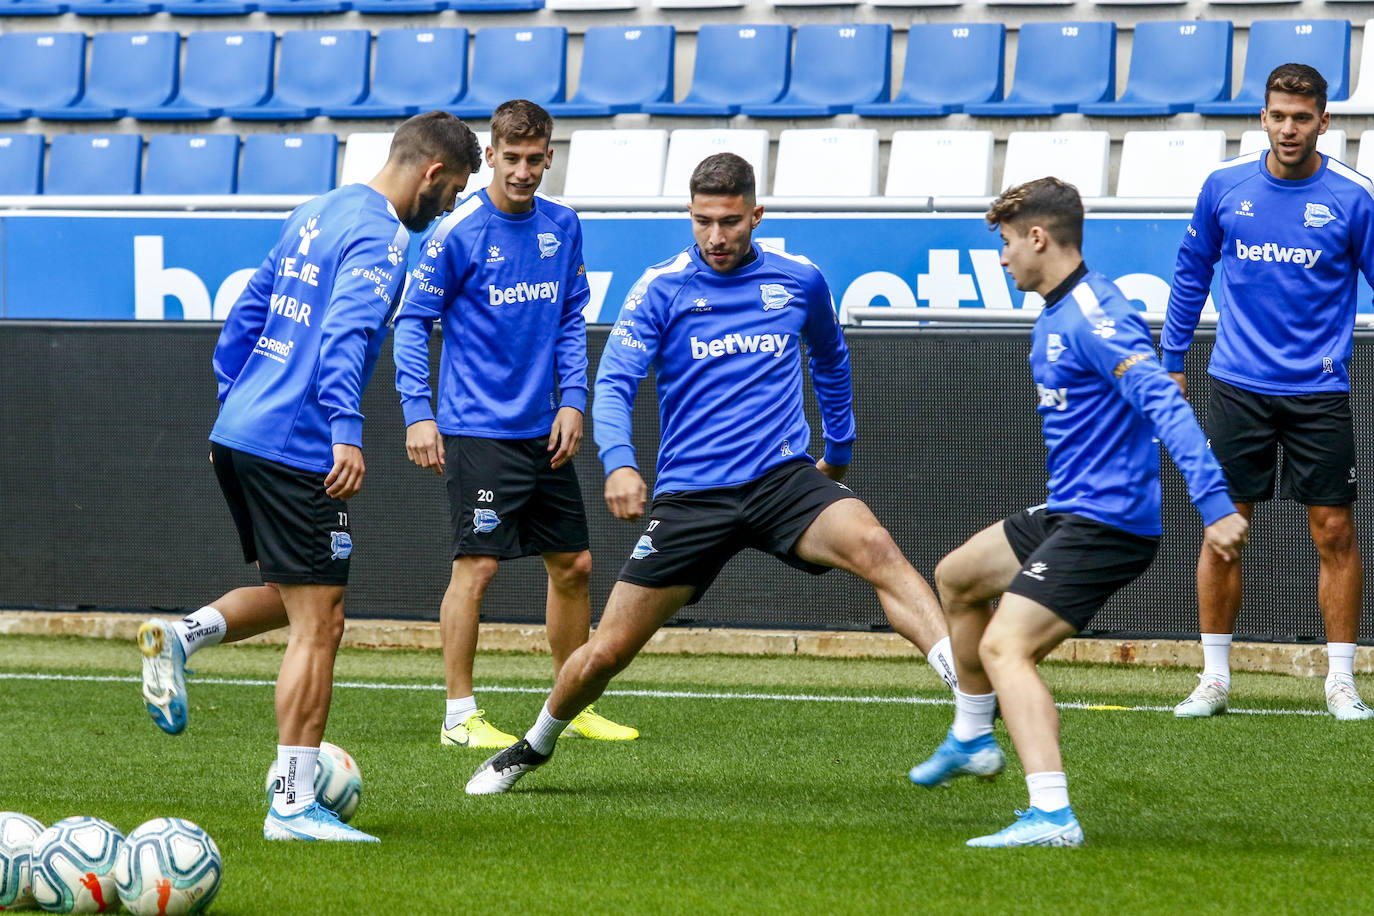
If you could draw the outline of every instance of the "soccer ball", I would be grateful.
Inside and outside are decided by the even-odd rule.
[[[338,815],[341,821],[349,822],[360,804],[362,785],[361,776],[357,763],[348,752],[330,742],[322,741],[314,775],[314,790],[318,802]],[[265,786],[270,806],[277,779],[277,765],[275,759],[268,770]]]
[[[157,818],[140,825],[127,836],[116,860],[115,875],[118,894],[125,907],[136,916],[182,916],[203,912],[213,900],[219,888],[223,870],[221,856],[212,838],[196,824],[179,818]]]
[[[12,910],[35,906],[32,894],[30,857],[33,840],[45,830],[41,823],[23,813],[9,812],[0,812],[0,910]]]
[[[77,816],[62,819],[40,833],[33,842],[31,858],[33,897],[45,911],[67,913],[95,913],[115,910],[119,906],[114,877],[115,860],[124,842],[122,834],[108,822],[94,817]]]

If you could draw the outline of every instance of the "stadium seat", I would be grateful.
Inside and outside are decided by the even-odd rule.
[[[1140,23],[1134,28],[1129,77],[1120,100],[1081,104],[1077,110],[1085,115],[1143,117],[1168,115],[1192,110],[1196,104],[1230,98],[1231,91],[1232,47],[1232,23],[1223,21],[1161,21]]]
[[[149,138],[141,193],[179,195],[232,194],[236,187],[240,139],[234,134],[191,135],[187,134],[158,134]]]
[[[673,85],[675,30],[672,25],[645,25],[631,28],[620,26],[596,26],[588,28],[584,36],[578,88],[572,98],[566,102],[551,103],[545,106],[553,117],[606,117],[616,113],[640,111],[644,104],[671,101]]]
[[[52,120],[102,120],[122,117],[128,109],[159,106],[172,97],[177,89],[180,34],[170,31],[146,32],[118,31],[97,33],[91,43],[91,57],[85,95],[67,107],[34,106],[34,116]]]
[[[608,130],[577,130],[572,132],[568,152],[563,197],[657,197],[662,191],[669,132],[662,129],[612,129]]]
[[[258,10],[267,14],[307,15],[343,12],[351,9],[351,3],[347,0],[259,0]]]
[[[1374,18],[1365,22],[1362,34],[1372,42],[1361,56],[1357,84],[1346,100],[1336,101],[1328,101],[1327,111],[1333,115],[1367,115],[1374,114]]]
[[[175,16],[241,16],[255,11],[258,5],[252,0],[166,0],[163,6],[164,11]]]
[[[334,189],[337,151],[337,138],[332,134],[301,134],[297,135],[253,134],[245,137],[240,160],[238,193],[273,195],[315,195]]]
[[[890,91],[892,26],[870,23],[846,25],[803,25],[797,29],[791,83],[786,93],[777,102],[745,104],[740,112],[752,117],[823,117],[852,111],[855,105],[888,100]]]
[[[1074,185],[1083,197],[1106,197],[1110,140],[1108,131],[1011,131],[1006,144],[1003,180],[998,191],[1038,178],[1052,176]]]
[[[90,195],[135,194],[139,192],[143,138],[136,134],[97,135],[93,134],[58,134],[51,137],[44,193],[50,195]]]
[[[664,101],[644,105],[642,110],[649,113],[685,116],[727,116],[737,114],[742,104],[771,103],[778,99],[787,88],[791,69],[791,26],[783,24],[757,25],[705,24],[697,32],[692,83],[687,94],[680,102]]]
[[[769,132],[764,129],[677,129],[670,136],[662,192],[662,196],[687,200],[691,174],[702,160],[717,153],[728,152],[741,156],[754,168],[757,193],[762,194],[769,188]]]
[[[0,121],[23,120],[36,108],[56,109],[68,106],[80,96],[84,88],[86,36],[79,32],[12,32],[0,35]]]
[[[1165,130],[1161,131],[1126,131],[1122,145],[1116,196],[1121,197],[1196,197],[1207,175],[1225,158],[1226,135],[1224,130]]]
[[[1006,26],[999,23],[974,24],[913,24],[908,33],[906,55],[901,89],[893,100],[854,106],[855,113],[868,117],[935,117],[961,111],[965,104],[998,101],[1002,99]]]
[[[1369,176],[1374,169],[1374,130],[1365,130],[1360,135],[1355,169],[1363,175]]]
[[[40,134],[0,134],[0,195],[16,195],[39,194],[42,189],[42,176],[44,137]]]
[[[149,0],[77,0],[68,4],[68,11],[77,15],[90,16],[145,16],[159,11],[162,7],[160,2],[149,2]]]
[[[375,13],[390,14],[438,12],[448,8],[447,0],[351,0],[351,9],[364,13]]]
[[[544,5],[544,0],[450,0],[448,8],[462,12],[508,12],[529,11],[542,9]]]
[[[556,11],[609,11],[632,10],[637,9],[639,5],[637,0],[546,0],[546,8]]]
[[[994,141],[993,132],[978,130],[899,130],[892,133],[884,195],[891,197],[982,197],[991,195]]]
[[[1188,0],[1093,0],[1096,6],[1148,6],[1152,7],[1183,6],[1187,4]]]
[[[453,105],[466,92],[468,31],[464,28],[433,28],[429,29],[385,29],[377,32],[374,71],[368,96],[355,104],[325,107],[321,114],[334,118],[400,118]]]
[[[258,105],[226,107],[225,114],[236,120],[302,120],[317,116],[323,108],[353,104],[367,93],[371,34],[363,29],[339,30],[293,30],[282,33],[275,90],[268,100]]]
[[[780,197],[870,197],[878,194],[878,132],[870,129],[791,129],[780,132],[773,195]]]
[[[0,0],[0,17],[11,16],[55,16],[67,11],[67,4],[63,2],[51,2],[51,0]]]
[[[977,116],[1017,117],[1048,116],[1073,111],[1081,104],[1110,100],[1115,97],[1115,24],[1111,22],[1069,22],[1065,23],[1026,23],[1019,31],[1014,77],[1011,90],[1003,101],[965,105],[964,112]]]
[[[1195,111],[1205,115],[1255,116],[1263,108],[1266,79],[1274,67],[1286,62],[1303,62],[1315,67],[1328,81],[1328,100],[1344,100],[1348,93],[1351,26],[1349,20],[1255,20],[1248,31],[1244,72],[1241,88],[1234,99],[1196,105]]]
[[[342,164],[340,168],[339,186],[354,183],[366,183],[378,173],[388,157],[393,131],[380,131],[378,132],[356,132],[348,135],[345,140]]]
[[[660,9],[714,9],[737,8],[745,6],[745,0],[653,0],[653,7]]]
[[[1342,129],[1329,129],[1317,138],[1317,151],[1345,163],[1347,140],[1346,131]],[[1270,143],[1265,130],[1247,130],[1242,133],[1239,143],[1238,157],[1260,150],[1270,149]]]
[[[963,0],[868,0],[868,5],[876,7],[935,8],[946,7],[954,7],[962,5]]]
[[[226,108],[259,104],[270,95],[276,38],[273,32],[264,30],[248,31],[194,31],[187,36],[180,89],[176,96],[161,106],[150,108],[131,108],[127,114],[141,120],[206,120],[219,117]]]
[[[460,103],[446,108],[459,117],[488,118],[496,107],[509,99],[522,98],[544,105],[564,101],[566,86],[566,27],[490,27],[477,30],[474,38],[472,71],[468,92]],[[519,67],[512,66],[512,61],[520,61]]]

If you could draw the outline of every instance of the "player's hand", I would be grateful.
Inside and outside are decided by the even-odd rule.
[[[1186,397],[1188,392],[1186,377],[1184,373],[1180,372],[1168,372],[1170,377],[1179,387],[1182,394]]]
[[[1249,523],[1238,511],[1225,516],[1204,529],[1204,543],[1207,549],[1214,551],[1219,557],[1228,562],[1237,561],[1248,538]]]
[[[629,521],[636,521],[643,515],[646,503],[647,487],[642,477],[636,469],[628,466],[614,470],[606,479],[605,488],[605,500],[610,511],[618,519]]]
[[[365,466],[361,449],[356,446],[336,442],[333,446],[334,465],[324,481],[327,494],[335,499],[346,500],[352,498],[360,491],[365,471]]]
[[[572,407],[562,407],[557,412],[551,430],[547,451],[554,452],[551,462],[551,467],[557,469],[572,459],[579,452],[583,434],[583,413]]]
[[[849,465],[836,465],[830,464],[822,458],[816,464],[817,469],[823,474],[833,480],[838,482],[843,478],[847,471]]]
[[[443,441],[434,420],[420,420],[408,426],[406,432],[406,448],[409,459],[420,467],[434,470],[437,475],[444,474],[445,460]]]

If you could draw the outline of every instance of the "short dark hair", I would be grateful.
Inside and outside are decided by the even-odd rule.
[[[1266,83],[1265,104],[1268,105],[1270,92],[1281,92],[1315,99],[1319,114],[1324,112],[1326,107],[1328,88],[1327,80],[1314,68],[1305,64],[1289,62],[1278,66],[1269,75]]]
[[[536,103],[522,99],[508,100],[498,106],[493,113],[491,121],[491,138],[493,146],[498,142],[508,142],[519,139],[536,139],[551,140],[553,129],[553,121],[548,112]]]
[[[388,159],[404,166],[436,161],[442,162],[446,168],[465,169],[471,174],[479,170],[482,158],[481,150],[474,133],[465,123],[450,113],[436,110],[409,118],[398,127],[392,138]]]
[[[700,195],[740,196],[753,201],[755,197],[755,177],[753,168],[747,160],[733,153],[723,152],[712,155],[701,161],[692,173],[689,184],[690,197]]]
[[[1084,213],[1081,199],[1075,186],[1053,177],[1046,177],[1027,182],[1004,191],[992,204],[985,217],[990,226],[1013,225],[1020,231],[1021,225],[1040,224],[1055,241],[1062,245],[1081,250]]]

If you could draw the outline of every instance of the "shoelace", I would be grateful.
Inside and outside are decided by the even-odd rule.
[[[1328,693],[1328,698],[1338,694],[1342,696],[1354,705],[1361,706],[1365,705],[1352,684],[1342,681],[1338,681]]]

